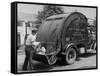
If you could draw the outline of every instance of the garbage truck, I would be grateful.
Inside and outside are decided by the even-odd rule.
[[[31,60],[36,60],[46,63],[50,65],[52,65],[56,63],[60,60],[60,61],[65,63],[68,64],[73,64],[76,60],[78,55],[81,54],[88,52],[86,50],[89,46],[89,40],[87,26],[88,26],[88,22],[87,17],[83,14],[79,12],[72,12],[70,13],[60,14],[51,16],[46,19],[47,20],[44,20],[42,24],[39,28],[38,33],[37,31],[37,36],[36,41],[37,45],[33,44],[34,52],[35,50],[34,55],[32,52]]]

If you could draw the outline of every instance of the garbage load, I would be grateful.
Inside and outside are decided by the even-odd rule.
[[[53,50],[54,52],[56,48],[57,49],[58,46],[61,45],[61,47],[59,48],[64,49],[66,44],[69,43],[73,42],[74,43],[81,43],[81,42],[85,44],[87,44],[88,40],[88,32],[87,27],[88,25],[86,16],[79,12],[72,12],[74,13],[69,13],[65,14],[55,15],[47,18],[40,27],[38,33],[37,32],[37,37],[36,41],[38,41],[42,43],[45,43],[47,47],[49,44],[49,48],[51,45],[54,50]],[[50,49],[49,51],[51,51]]]

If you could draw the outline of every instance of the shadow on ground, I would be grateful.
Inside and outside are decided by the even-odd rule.
[[[97,54],[95,53],[88,53],[80,55],[80,57],[89,57]]]
[[[68,65],[60,61],[57,61],[56,64],[52,65],[50,65],[43,63],[39,63],[34,65],[34,69],[37,70],[43,70],[41,71],[46,70],[47,71],[53,68],[53,67],[62,66]],[[83,54],[79,56],[78,57],[76,61],[80,61],[82,57],[83,58],[86,58],[97,54],[93,53],[85,53],[87,54]]]
[[[33,68],[34,66],[34,69],[32,70],[39,71],[47,71],[53,68],[53,67],[47,64],[43,63],[42,63],[38,62],[40,63],[34,64]]]
[[[33,64],[34,69],[32,70],[35,71],[49,71],[53,68],[56,67],[60,67],[68,65],[58,60],[56,63],[57,64],[51,65],[49,65],[45,63],[39,62],[38,62],[35,64]],[[97,54],[93,53],[95,54],[91,53],[86,53],[88,54],[83,54],[78,57],[76,61],[81,61],[82,58],[85,58],[90,57]],[[86,68],[84,67],[86,66],[82,67],[80,68]],[[86,67],[87,69],[87,66]]]
[[[81,59],[82,58],[86,58],[90,57],[94,55],[96,55],[96,53],[86,53],[84,54],[78,55],[78,56],[76,60],[76,61],[80,61]]]

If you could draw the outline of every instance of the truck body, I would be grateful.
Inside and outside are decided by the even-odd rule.
[[[79,12],[72,12],[74,13],[70,13],[55,15],[51,16],[46,19],[42,24],[39,29],[37,33],[37,36],[36,41],[41,43],[41,46],[45,47],[46,51],[46,52],[42,54],[41,52],[41,54],[38,52],[35,54],[33,58],[37,60],[40,60],[42,57],[42,62],[45,58],[47,62],[47,63],[51,64],[49,65],[55,64],[58,58],[61,57],[63,61],[64,60],[67,64],[71,64],[74,63],[75,60],[77,56],[77,54],[78,54],[82,53],[80,52],[80,48],[82,48],[87,49],[88,47],[89,38],[88,37],[88,32],[87,28],[88,24],[86,16]],[[70,60],[68,60],[68,58],[73,58]]]

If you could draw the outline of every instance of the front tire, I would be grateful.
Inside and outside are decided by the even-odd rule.
[[[57,57],[54,55],[52,55],[49,59],[47,58],[49,66],[50,65],[54,65],[57,61]]]
[[[70,47],[67,51],[66,49],[67,52],[66,53],[65,59],[67,64],[73,64],[76,60],[77,56],[76,51],[74,48]]]

